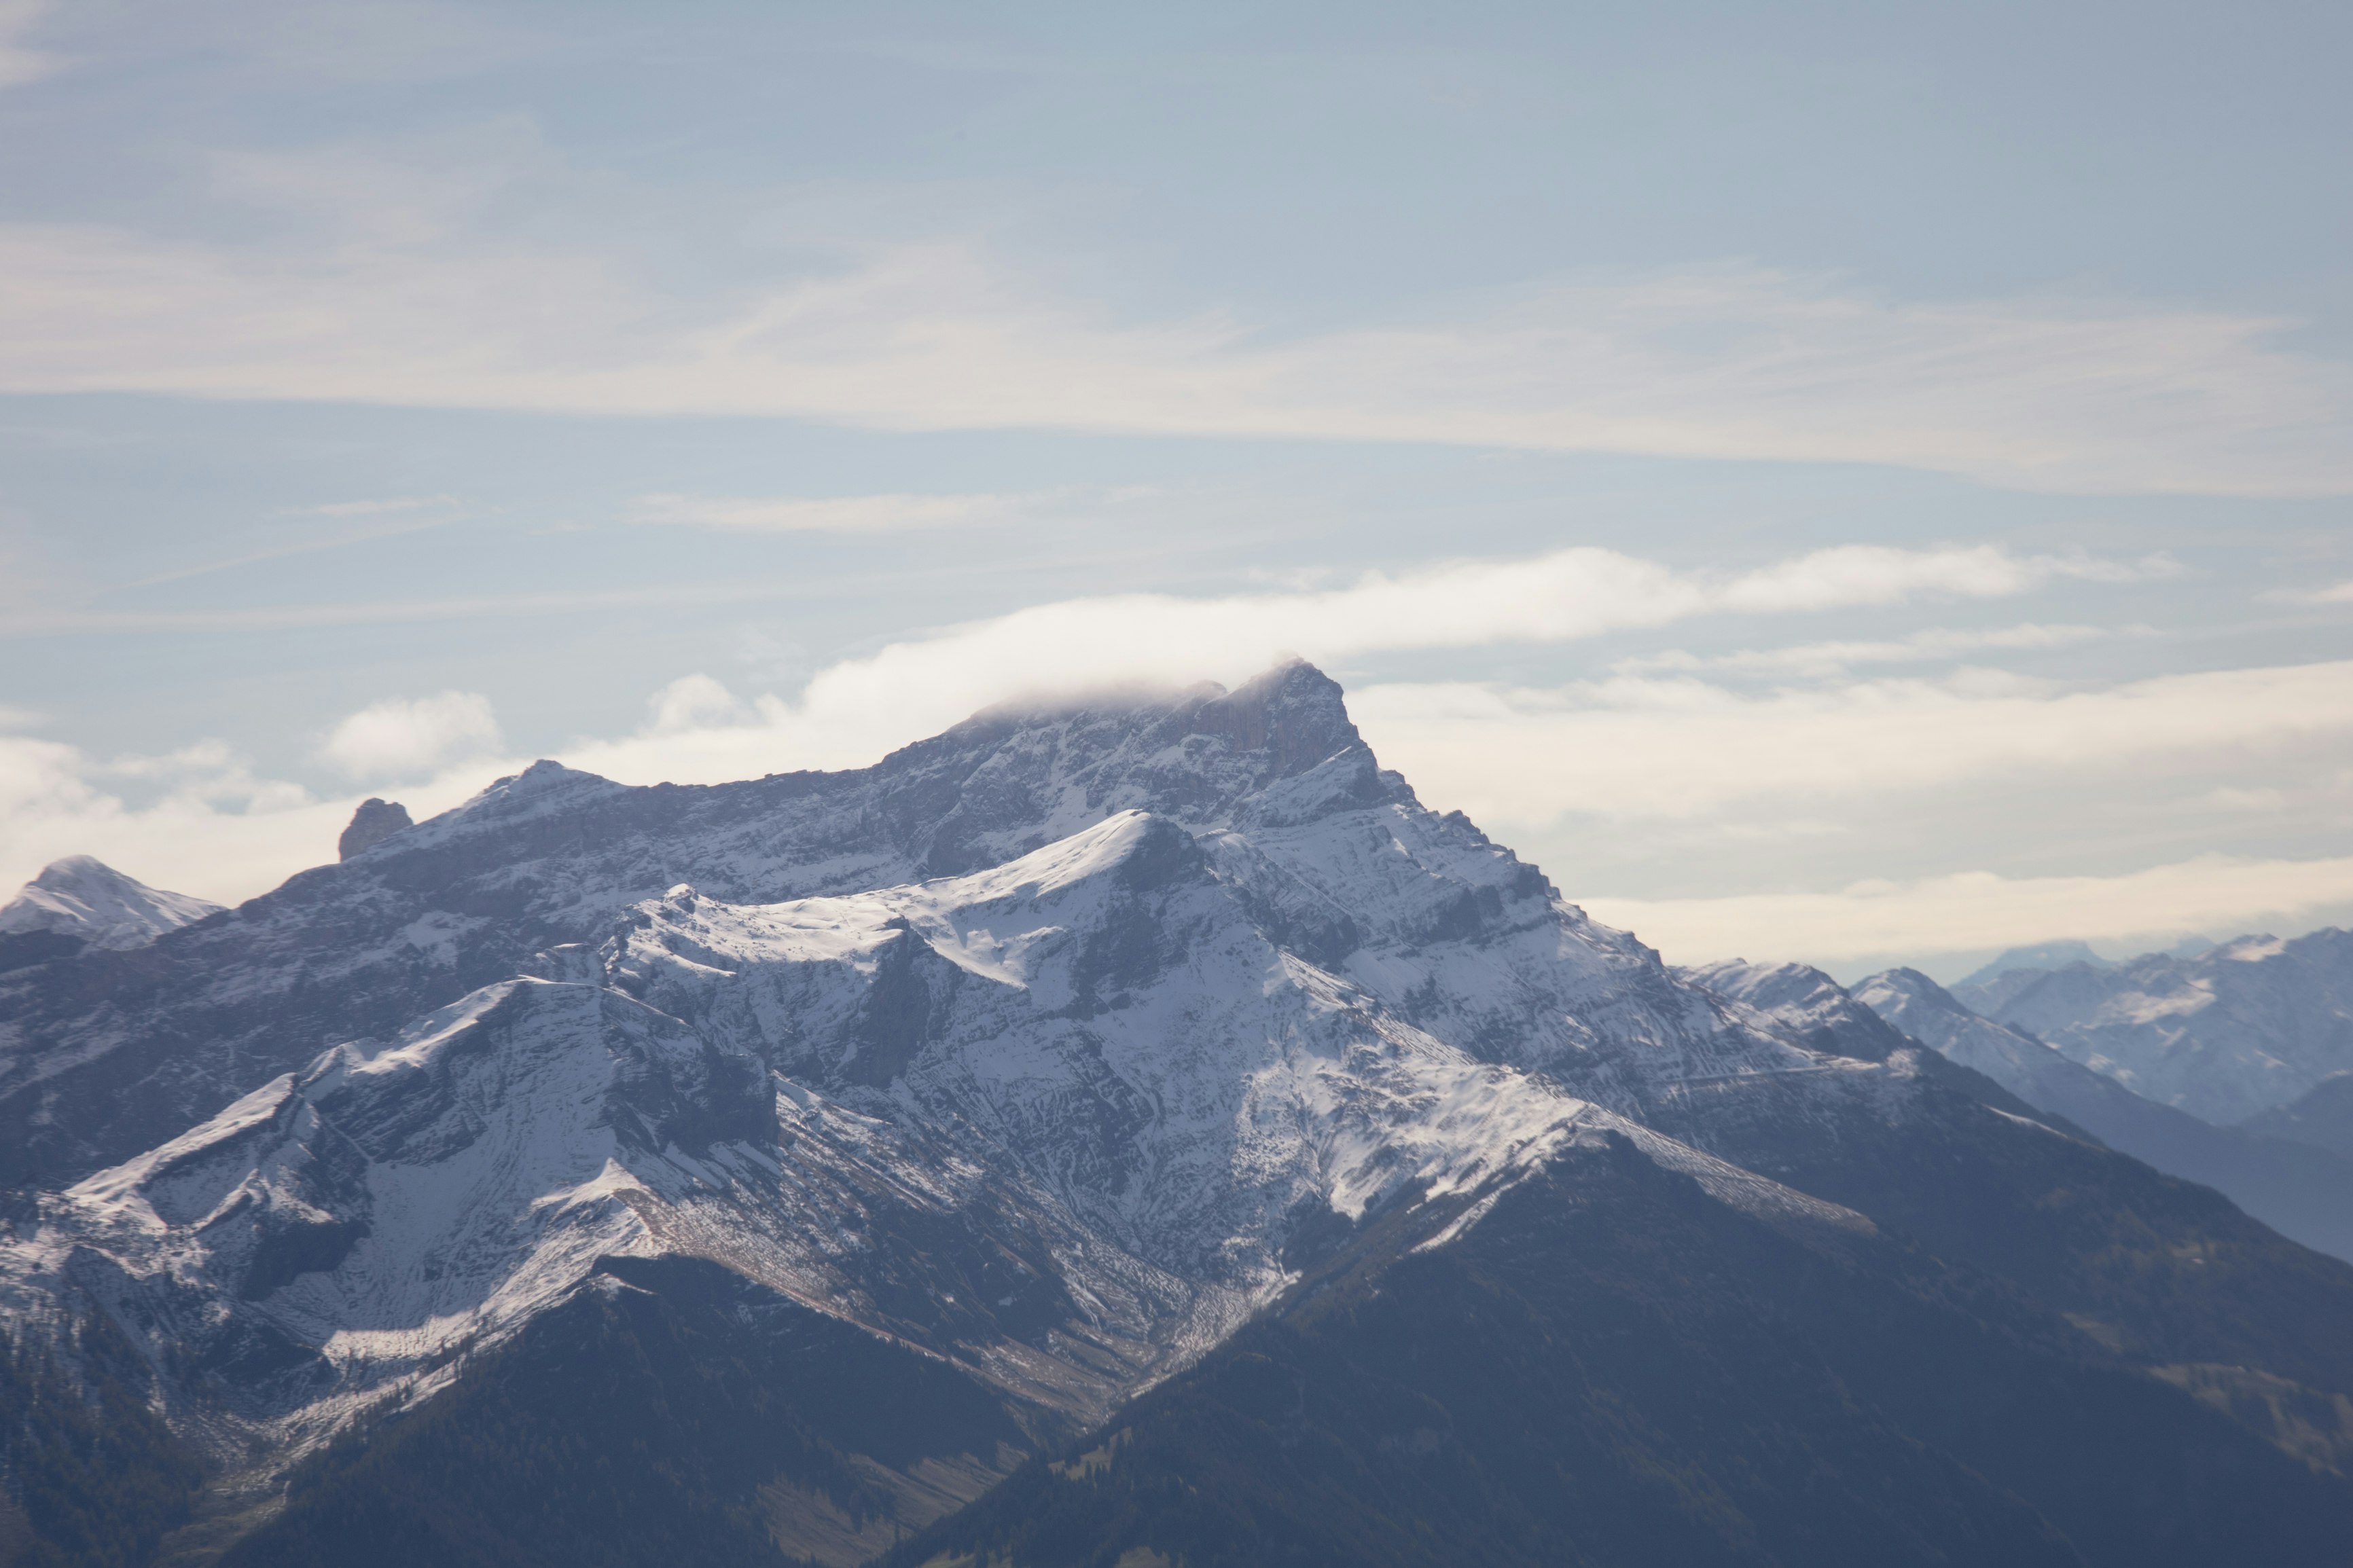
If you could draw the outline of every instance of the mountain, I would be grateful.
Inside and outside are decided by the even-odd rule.
[[[1951,994],[1917,971],[1900,969],[1868,977],[1852,994],[1898,1029],[1993,1079],[2040,1110],[2064,1118],[2105,1143],[2160,1170],[2214,1188],[2284,1235],[2339,1258],[2353,1258],[2353,1147],[2336,1151],[2256,1128],[2218,1128],[2179,1110],[2142,1099],[2118,1082],[2069,1059],[2031,1037],[1970,1012]]]
[[[124,952],[88,949],[0,977],[0,1157],[9,1161],[0,1302],[18,1358],[0,1400],[0,1475],[82,1478],[10,1492],[0,1531],[121,1563],[853,1563],[965,1518],[1029,1540],[1005,1504],[1137,1446],[1198,1386],[1260,1401],[1282,1450],[1296,1334],[1339,1411],[1448,1409],[1447,1418],[1354,1427],[1301,1531],[1344,1558],[1358,1499],[1427,1541],[1462,1502],[1368,1485],[1385,1436],[1426,1457],[1451,1432],[1478,1447],[1476,1496],[1583,1499],[1572,1535],[1476,1533],[1460,1559],[1807,1561],[1809,1552],[2112,1562],[2236,1531],[2284,1563],[2336,1561],[2353,1494],[2353,1269],[2283,1239],[2219,1197],[2098,1145],[1845,997],[1702,981],[1567,903],[1542,874],[1377,766],[1328,678],[1293,662],[1238,690],[1135,693],[987,713],[862,771],[638,790],[543,763],[231,911]],[[1999,1453],[2011,1419],[2092,1457],[2037,1480]],[[1879,1522],[1845,1532],[1773,1499],[1805,1476]],[[1067,1546],[1019,1548],[1020,1562],[1111,1562],[1129,1547],[1085,1523]],[[1412,1346],[1450,1362],[1423,1378],[1378,1369]],[[2113,1517],[2137,1467],[2149,1524]]]
[[[2312,1145],[2353,1159],[2353,1070],[2331,1075],[2288,1104],[2261,1112],[2241,1124],[2243,1131]]]
[[[2081,963],[2095,969],[2113,966],[2082,941],[2063,940],[2009,949],[1957,983],[1958,987],[1977,987],[1989,984],[2002,975],[2020,971],[2051,971]]]
[[[2015,969],[1986,984],[1956,985],[1953,994],[1971,1010],[2031,1035],[2073,1059],[2116,1079],[2144,1098],[2177,1108],[2219,1126],[2288,1103],[2336,1073],[2353,1070],[2353,933],[2330,928],[2288,941],[2264,936],[2243,937],[2193,957],[2152,953],[2109,968],[2076,963],[2054,970]]]
[[[1611,1565],[2132,1565],[2338,1561],[2353,1530],[2343,1487],[2156,1381],[2078,1352],[2062,1327],[1909,1247],[1845,1226],[1772,1221],[1731,1211],[1617,1142],[1559,1160],[1449,1247],[1427,1245],[1435,1215],[1297,1287],[1275,1310],[1121,1414],[1109,1432],[1077,1441],[885,1559],[892,1568],[930,1563],[1202,1563]]]
[[[220,911],[222,907],[185,895],[151,888],[88,856],[71,856],[51,863],[0,910],[0,967],[11,968],[70,952],[84,945],[109,950],[128,950]]]

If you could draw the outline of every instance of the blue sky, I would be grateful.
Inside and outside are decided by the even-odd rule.
[[[1331,668],[1383,757],[1675,958],[1801,956],[1848,973],[1897,957],[1946,972],[2007,943],[2079,936],[2115,950],[2353,916],[2353,16],[2328,5],[1172,6],[0,5],[0,882],[83,850],[165,887],[242,898],[320,858],[362,794],[438,809],[536,754],[645,782],[862,763],[987,701],[1113,680],[1239,679],[1286,650]]]

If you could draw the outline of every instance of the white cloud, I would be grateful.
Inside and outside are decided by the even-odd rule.
[[[1796,611],[2017,593],[2056,576],[2112,574],[2113,564],[2055,557],[2019,557],[1989,545],[1915,551],[1850,546],[1811,552],[1743,575],[1689,574],[1612,551],[1578,547],[1528,560],[1455,562],[1400,574],[1368,574],[1345,588],[1197,598],[1139,595],[1062,601],[900,642],[821,670],[794,702],[761,698],[755,720],[711,732],[691,755],[667,739],[656,747],[639,738],[595,743],[566,756],[580,765],[633,781],[714,779],[785,765],[856,766],[991,704],[1031,694],[1097,686],[1243,680],[1287,654],[1328,663],[1371,653],[1565,641],[1721,613]]]
[[[2191,804],[2195,806],[2223,813],[2277,813],[2288,805],[2289,799],[2285,792],[2278,788],[2221,786],[2208,792]]]
[[[2263,760],[2295,746],[2353,736],[2353,662],[2179,675],[2083,690],[1966,668],[1936,679],[1844,680],[1747,695],[1695,677],[1626,675],[1546,691],[1474,684],[1390,683],[1353,689],[1350,706],[1377,750],[1437,806],[1461,806],[1504,836],[1578,816],[1774,839],[1831,831],[1842,812],[1968,781],[2174,779],[2172,798],[2217,784],[2243,792],[2267,783]],[[860,766],[991,703],[1060,689],[1245,679],[1292,649],[1327,663],[1377,652],[1557,641],[1715,615],[1812,613],[1825,608],[2012,595],[2061,576],[2113,576],[2108,563],[1957,547],[1914,552],[1837,550],[1795,557],[1747,574],[1686,573],[1609,551],[1577,548],[1527,561],[1465,561],[1340,585],[1192,599],[1146,595],[1063,601],[901,642],[824,669],[794,698],[738,694],[703,672],[681,677],[654,694],[637,733],[581,740],[555,752],[564,762],[628,782],[712,782],[794,768]],[[352,805],[256,778],[223,746],[102,764],[55,742],[0,736],[0,870],[28,877],[45,858],[81,850],[203,897],[244,897],[325,856]],[[2030,884],[1965,876],[1839,893],[1595,904],[1654,940],[1799,924],[1753,952],[1832,957],[1849,928],[1896,952],[1964,948],[2029,902],[1999,890],[2038,887],[2094,907],[2100,879],[2044,879]],[[452,803],[522,760],[495,756],[496,720],[484,698],[455,692],[377,704],[337,725],[324,754],[357,781],[391,780],[418,815]],[[2305,888],[2274,861],[2195,862],[2199,880],[2134,884],[2179,905],[2146,902],[2135,929],[2229,925],[2218,910],[2302,908],[2324,892],[2238,891],[2197,903],[2181,888]],[[1905,657],[2066,642],[2083,628],[2031,626],[1923,636],[1888,646]],[[1914,940],[1950,912],[1957,933]],[[157,802],[126,805],[132,784]]]
[[[673,735],[742,722],[747,712],[743,703],[722,683],[704,673],[694,673],[675,679],[657,693],[649,704],[650,716],[646,732],[654,735]]]
[[[336,839],[358,803],[358,794],[322,800],[290,783],[256,777],[247,762],[219,742],[203,742],[167,756],[95,759],[71,745],[33,737],[0,735],[0,897],[32,877],[42,866],[69,854],[90,854],[152,885],[232,903],[269,890],[296,872],[333,859]],[[419,818],[457,804],[493,777],[493,767],[480,763],[401,788],[401,796]]]
[[[836,265],[710,298],[681,298],[645,280],[618,251],[553,247],[478,234],[486,194],[508,180],[567,180],[543,150],[507,127],[491,148],[444,147],[427,163],[350,151],[217,161],[234,200],[269,202],[301,218],[267,244],[167,239],[96,225],[0,225],[0,391],[105,390],[635,415],[786,416],[902,430],[1043,428],[1168,435],[1430,442],[1745,459],[1890,463],[2054,490],[2310,494],[2353,489],[2353,368],[2278,347],[2281,320],[2066,300],[1896,302],[1834,280],[1721,267],[1556,282],[1403,320],[1286,337],[1281,322],[1239,322],[1215,310],[1128,321],[1006,267],[969,242],[839,246]]]
[[[1467,683],[1377,684],[1352,695],[1352,710],[1375,746],[1429,797],[1496,825],[1544,826],[1572,813],[1624,820],[1675,820],[1883,796],[1977,779],[2032,777],[2116,768],[2170,754],[2206,766],[2316,737],[2353,733],[2353,661],[2168,676],[2090,690],[2055,689],[1989,671],[1964,671],[1949,680],[1883,679],[1750,696],[1696,679],[1619,679],[1546,690]]]
[[[2254,859],[2206,856],[2116,876],[2015,878],[1972,871],[1904,883],[1862,882],[1831,893],[1780,893],[1688,900],[1590,899],[1580,900],[1594,918],[1635,932],[1673,963],[1694,963],[1726,958],[1802,959],[1820,963],[1992,949],[2063,939],[2159,945],[2185,935],[2259,929],[2268,923],[2290,924],[2353,900],[2353,858]]]
[[[696,605],[775,602],[790,597],[797,585],[788,581],[738,580],[663,584],[625,589],[522,594],[402,601],[382,600],[214,610],[115,611],[55,608],[37,601],[16,609],[0,605],[0,637],[68,634],[157,631],[226,632],[401,624],[486,616],[558,615],[644,605]],[[243,563],[233,560],[147,580],[166,581]],[[0,596],[17,585],[0,575]],[[409,531],[405,526],[369,535],[377,538]],[[349,536],[332,543],[353,542]]]
[[[637,521],[753,532],[838,531],[890,531],[1000,521],[1014,516],[1039,497],[1024,494],[889,494],[824,498],[730,498],[657,494],[641,497],[634,515]]]
[[[1685,673],[1714,670],[1737,676],[1810,679],[1836,675],[1860,665],[1945,661],[1973,652],[2055,649],[2102,638],[2111,633],[2092,626],[2028,624],[1987,629],[1929,628],[1900,639],[1870,641],[1831,641],[1703,656],[1679,650],[1618,659],[1609,667],[1614,674],[1635,676],[1666,672]]]
[[[448,691],[429,698],[385,700],[348,716],[332,729],[321,747],[322,756],[348,776],[360,780],[410,780],[426,776],[450,761],[489,753],[499,744],[499,731],[491,701],[481,694]]]
[[[282,509],[292,513],[339,518],[414,512],[422,510],[455,509],[459,503],[454,496],[440,495],[428,497],[414,497],[343,501],[300,508]]]
[[[53,8],[53,0],[0,0],[0,88],[21,85],[52,74],[65,63],[60,56],[31,47],[25,39]]]

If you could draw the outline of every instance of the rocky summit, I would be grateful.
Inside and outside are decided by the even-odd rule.
[[[2071,1563],[2340,1562],[2353,1531],[2353,1272],[2037,1101],[2010,1044],[1947,1057],[1812,971],[1751,965],[1685,973],[1585,915],[1542,873],[1380,767],[1323,673],[1292,662],[1249,684],[992,710],[861,771],[636,789],[543,762],[425,823],[372,801],[332,863],[236,909],[121,943],[83,942],[0,974],[0,1155],[10,1187],[0,1300],[13,1333],[5,1530],[67,1562],[280,1563]],[[29,1486],[72,1458],[105,1483]]]

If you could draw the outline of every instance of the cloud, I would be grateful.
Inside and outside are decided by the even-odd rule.
[[[0,605],[0,638],[156,631],[227,633],[373,625],[394,625],[456,619],[575,614],[643,605],[691,605],[780,602],[807,594],[807,584],[787,580],[733,581],[665,584],[627,589],[487,595],[422,600],[297,605],[216,610],[168,611],[54,608],[37,602],[16,609]],[[185,574],[189,576],[239,563],[217,563]],[[410,531],[405,527],[371,533],[373,539]],[[15,584],[0,574],[0,595]],[[354,542],[348,537],[330,543]]]
[[[442,510],[444,503],[418,502],[358,502],[295,510],[299,514],[341,518],[387,515],[391,519],[323,537],[300,538],[232,556],[149,575],[122,584],[123,588],[150,587],[246,566],[444,528],[460,520],[462,513]],[[53,626],[59,616],[69,621],[74,612],[45,611]],[[417,508],[434,506],[433,515],[416,516]],[[0,619],[0,636],[10,635],[11,626]],[[37,615],[31,623],[37,627],[44,622]]]
[[[1767,679],[1816,679],[1837,675],[1861,665],[1944,661],[1978,651],[2045,650],[2074,646],[2112,635],[2103,628],[2071,625],[2051,626],[2028,623],[2000,629],[1928,628],[1901,639],[1868,641],[1831,641],[1704,656],[1680,650],[1622,658],[1610,664],[1612,673],[1628,676],[1671,672],[1722,671],[1726,674]]]
[[[347,717],[333,728],[321,747],[321,756],[349,777],[360,780],[409,780],[426,776],[452,760],[488,753],[499,745],[499,730],[490,700],[480,694],[449,691],[427,698],[384,700]]]
[[[257,776],[247,761],[218,740],[203,742],[167,755],[97,759],[71,745],[30,736],[0,734],[0,896],[34,876],[43,865],[69,854],[90,854],[152,885],[231,903],[265,892],[296,872],[333,859],[337,837],[358,803],[358,793],[320,799],[295,784]],[[461,764],[427,782],[404,784],[399,794],[419,818],[456,805],[495,776],[495,763]]]
[[[2348,582],[2300,595],[2283,595],[2290,597],[2300,597],[2306,602],[2330,604],[2353,603],[2353,582]]]
[[[726,498],[656,494],[640,497],[634,517],[636,521],[752,532],[841,531],[853,532],[902,531],[999,521],[1011,518],[1039,497],[1029,494],[890,494],[825,498]]]
[[[1357,683],[1349,704],[1368,739],[1434,805],[1463,808],[1506,837],[1591,820],[1768,839],[1957,784],[2161,779],[2175,804],[2200,788],[2271,783],[2245,763],[2353,734],[2353,662],[2177,675],[2082,689],[1962,667],[1935,679],[1841,679],[1758,692],[1720,685],[1694,672],[1625,674],[1547,689],[1474,683]],[[1615,552],[1578,547],[1522,561],[1463,560],[1343,584],[1197,598],[1128,595],[1052,603],[904,640],[826,668],[794,694],[740,693],[700,671],[656,691],[635,733],[583,737],[552,751],[567,763],[630,783],[705,783],[798,768],[860,766],[993,703],[1082,688],[1248,679],[1287,651],[1331,663],[1382,653],[1560,642],[1717,615],[1789,616],[1862,606],[2010,596],[2061,579],[2103,580],[2154,567],[1953,545],[1915,551],[1843,548],[1797,555],[1746,573],[1683,571]],[[239,898],[324,855],[350,806],[257,778],[217,742],[160,759],[97,760],[35,737],[0,737],[21,784],[15,797],[0,784],[0,871],[79,850],[177,870],[184,891]],[[480,695],[450,692],[375,704],[335,726],[321,755],[355,784],[397,785],[413,811],[448,805],[527,759],[499,756],[496,715]],[[1803,644],[1807,670],[1893,654],[1927,657],[2077,640],[2085,628],[2030,626],[1923,635],[1887,645]],[[1959,844],[1943,863],[1985,864]]]
[[[821,670],[793,702],[762,697],[754,718],[712,737],[693,765],[767,770],[794,756],[800,765],[856,766],[997,701],[1083,687],[1243,680],[1289,654],[1327,663],[1374,653],[1561,642],[1715,614],[1796,612],[2016,593],[2059,576],[2112,575],[2112,563],[2058,557],[2019,557],[1989,545],[1906,551],[1873,546],[1824,549],[1744,574],[1688,574],[1609,550],[1579,547],[1520,561],[1466,560],[1397,574],[1369,573],[1347,587],[1197,598],[1137,594],[1057,602],[905,640]],[[637,740],[599,742],[577,764],[649,783],[649,768],[686,765],[676,747],[648,748]],[[681,782],[725,774],[672,771],[652,775]]]
[[[53,8],[52,0],[0,0],[0,89],[21,85],[44,78],[64,66],[62,57],[32,47],[25,40]]]
[[[1925,953],[1981,951],[2060,939],[2159,944],[2189,934],[2245,931],[2271,922],[2291,924],[2353,900],[2353,858],[2294,860],[2204,856],[2116,876],[2010,878],[1973,871],[1906,882],[1861,882],[1832,893],[1781,893],[1684,900],[1588,899],[1580,901],[1596,919],[1635,932],[1673,963],[1695,963],[1727,958],[1780,959],[1797,957],[1821,964]]]
[[[2353,661],[2166,676],[2095,689],[2065,689],[1984,671],[1964,671],[1947,680],[1882,679],[1750,696],[1696,679],[1617,679],[1544,690],[1472,683],[1396,683],[1372,686],[1352,696],[1352,711],[1387,761],[1408,774],[1426,796],[1496,825],[1545,826],[1574,814],[1625,821],[1674,821],[1891,795],[1977,780],[2112,770],[2169,755],[2208,768],[2314,738],[2353,732]]]
[[[672,681],[657,693],[649,704],[650,714],[646,733],[665,737],[742,722],[746,711],[744,705],[722,683],[704,673],[693,673]]]
[[[2286,321],[2101,300],[1891,300],[1839,279],[1731,266],[1554,280],[1392,319],[1301,333],[1223,314],[1215,300],[1135,321],[1024,274],[971,240],[835,244],[824,265],[694,297],[664,289],[621,249],[533,243],[489,227],[490,195],[522,181],[553,201],[577,181],[509,127],[496,146],[385,155],[353,150],[216,160],[222,201],[292,215],[263,241],[172,238],[94,224],[0,224],[0,391],[111,391],[646,416],[774,416],[897,430],[1050,429],[1170,436],[1420,442],[1697,458],[1894,464],[2063,491],[2337,494],[2353,488],[2353,367],[2280,347]]]
[[[1567,641],[1716,614],[1781,614],[2013,595],[2050,582],[2165,569],[2069,556],[2021,556],[1991,545],[1909,550],[1857,545],[1814,552],[1745,574],[1683,573],[1613,551],[1579,547],[1530,559],[1458,561],[1399,574],[1367,574],[1346,587],[1193,598],[1139,594],[1057,602],[898,642],[823,670],[793,703],[765,696],[750,720],[716,736],[697,767],[850,766],[959,721],[978,708],[1029,693],[1089,685],[1244,679],[1287,653],[1331,662],[1369,653]],[[738,581],[591,593],[186,612],[23,609],[0,619],[0,637],[145,630],[239,631],[588,611],[644,604],[721,604],[778,600],[806,591],[805,584]],[[648,752],[635,738],[598,743],[585,754],[634,780],[683,754],[674,745]],[[735,772],[650,774],[681,781],[739,776]]]
[[[454,509],[460,504],[454,496],[435,496],[353,500],[283,510],[290,513],[341,518],[412,512],[422,510]]]

